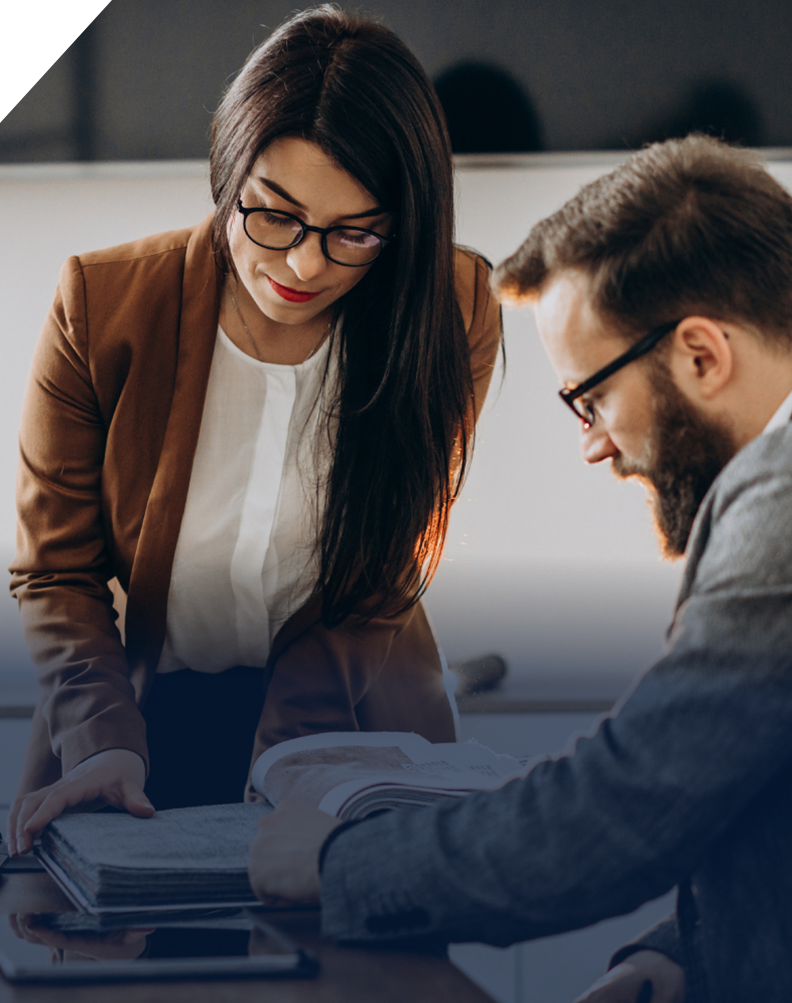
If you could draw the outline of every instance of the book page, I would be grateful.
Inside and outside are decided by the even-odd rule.
[[[476,742],[433,744],[412,733],[360,733],[354,732],[308,736],[282,743],[262,755],[254,766],[253,785],[275,805],[287,797],[301,798],[333,815],[356,792],[381,784],[397,787],[418,787],[462,791],[491,789],[522,772],[521,764],[511,757],[498,755]],[[339,789],[338,797],[328,798],[329,792]]]

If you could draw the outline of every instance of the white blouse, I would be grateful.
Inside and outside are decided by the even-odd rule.
[[[330,339],[309,359],[297,366],[264,363],[244,354],[219,327],[196,452],[172,570],[167,609],[167,634],[157,672],[170,672],[186,667],[203,672],[219,672],[236,665],[264,666],[276,631],[309,598],[318,576],[317,529],[330,457],[327,435],[322,434],[325,396],[318,398],[327,362]],[[325,387],[335,387],[336,365],[332,359]]]

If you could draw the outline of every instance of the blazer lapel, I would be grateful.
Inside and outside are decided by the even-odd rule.
[[[161,453],[153,485],[146,507],[129,586],[126,627],[127,647],[131,676],[139,701],[144,700],[161,653],[166,631],[167,602],[173,560],[188,491],[216,338],[220,293],[218,277],[212,245],[212,217],[208,217],[193,233],[186,249],[182,285],[175,385]]]

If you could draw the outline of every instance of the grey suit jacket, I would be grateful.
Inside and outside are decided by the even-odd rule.
[[[678,885],[677,916],[643,942],[671,954],[686,967],[688,1003],[792,1000],[792,426],[752,440],[724,469],[702,504],[691,535],[687,565],[666,654],[643,675],[591,737],[578,738],[572,754],[538,763],[523,780],[437,808],[388,813],[338,832],[326,845],[322,868],[323,932],[331,938],[373,942],[425,935],[447,941],[479,941],[501,945],[578,928],[630,910]]]

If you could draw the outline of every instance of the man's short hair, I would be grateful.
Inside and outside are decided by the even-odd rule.
[[[538,296],[547,280],[566,269],[580,270],[590,278],[593,306],[632,338],[660,324],[694,314],[746,323],[774,341],[792,341],[792,197],[768,172],[756,154],[699,134],[683,139],[654,144],[635,154],[615,170],[589,184],[554,214],[536,224],[522,246],[497,268],[493,281],[503,298],[524,299]]]

